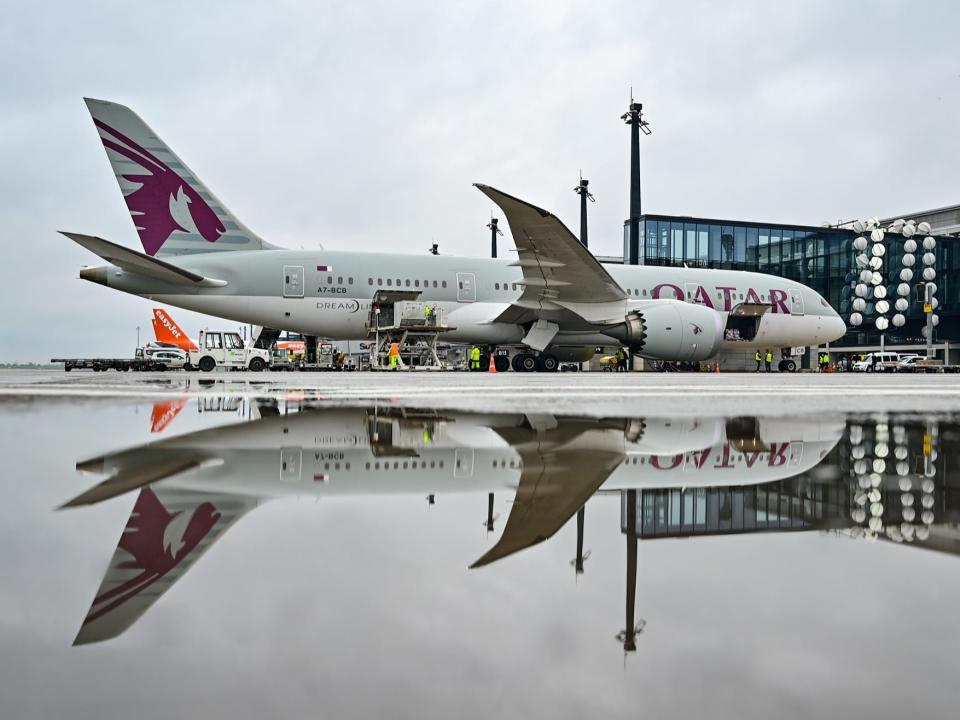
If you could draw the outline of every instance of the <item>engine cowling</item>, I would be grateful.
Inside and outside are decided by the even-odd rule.
[[[676,361],[701,361],[713,357],[718,351],[723,337],[724,323],[721,314],[706,306],[665,299],[648,302],[627,312],[624,324],[606,332],[623,342],[635,353],[654,359]]]

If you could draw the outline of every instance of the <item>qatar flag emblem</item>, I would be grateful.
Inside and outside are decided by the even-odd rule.
[[[332,272],[334,268],[333,267],[332,265],[317,265],[317,271],[320,272]]]

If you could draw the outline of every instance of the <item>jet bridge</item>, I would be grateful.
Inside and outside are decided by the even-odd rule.
[[[371,370],[390,370],[390,348],[396,342],[400,352],[396,367],[400,369],[444,369],[437,353],[437,343],[440,335],[454,329],[448,325],[446,310],[438,305],[420,300],[420,291],[400,291],[378,290],[373,299],[367,323],[368,336],[374,339],[374,351],[371,356]]]

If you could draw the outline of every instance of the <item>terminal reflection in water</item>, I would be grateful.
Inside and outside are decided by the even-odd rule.
[[[464,558],[471,568],[492,564],[546,540],[575,516],[578,532],[574,572],[584,572],[585,502],[596,493],[619,494],[626,560],[625,625],[619,636],[625,651],[633,650],[644,622],[635,617],[637,546],[639,540],[731,534],[825,530],[869,541],[881,540],[960,555],[960,477],[951,473],[945,459],[958,456],[956,424],[950,418],[810,416],[784,417],[587,417],[479,413],[374,407],[339,409],[255,401],[248,421],[165,439],[77,463],[77,470],[107,477],[64,504],[73,507],[102,502],[126,493],[138,493],[134,508],[74,643],[105,641],[124,632],[174,584],[232,524],[263,501],[279,497],[413,493],[429,499],[448,493],[476,493],[487,514],[487,529],[495,533],[494,494],[512,501],[505,525],[490,550],[478,558]],[[179,400],[155,405],[152,419],[154,430],[163,430],[188,401]]]

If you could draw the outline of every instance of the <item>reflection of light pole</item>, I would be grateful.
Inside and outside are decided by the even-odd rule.
[[[625,629],[617,634],[617,640],[623,644],[624,653],[636,652],[636,638],[642,631],[646,623],[642,618],[635,622],[636,581],[637,571],[637,490],[627,490],[624,494],[626,498],[627,571],[626,584],[626,620]]]
[[[577,535],[576,556],[570,563],[575,569],[575,574],[579,575],[584,573],[584,562],[591,554],[589,549],[585,554],[583,550],[585,518],[585,505],[577,512]]]

